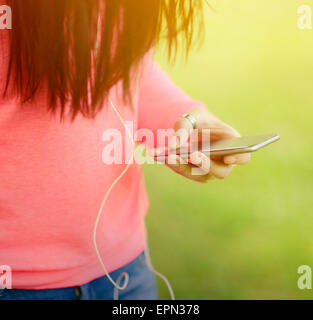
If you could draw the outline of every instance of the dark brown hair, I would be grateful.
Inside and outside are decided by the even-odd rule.
[[[123,82],[124,96],[130,97],[131,70],[137,66],[147,52],[163,38],[167,39],[168,43],[169,57],[175,57],[180,33],[187,53],[194,38],[195,21],[202,23],[202,0],[57,0],[7,0],[8,4],[12,9],[12,19],[13,27],[10,38],[10,56],[5,94],[11,84],[15,94],[21,98],[23,102],[31,101],[44,84],[48,91],[49,110],[54,111],[59,109],[63,115],[65,105],[70,102],[73,119],[80,111],[84,116],[93,117],[101,108],[101,103],[109,89],[119,81]],[[97,52],[97,63],[93,60],[97,35],[101,38]]]

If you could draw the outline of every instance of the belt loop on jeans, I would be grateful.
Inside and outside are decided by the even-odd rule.
[[[78,298],[80,298],[82,294],[81,288],[78,286],[76,287],[75,288],[75,293]]]

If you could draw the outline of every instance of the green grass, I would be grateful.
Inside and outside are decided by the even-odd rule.
[[[302,291],[297,288],[298,266],[305,264],[313,266],[313,171],[312,167],[313,151],[313,31],[302,31],[297,28],[297,8],[304,2],[295,0],[241,0],[233,1],[209,1],[217,12],[206,9],[206,40],[199,52],[192,52],[187,65],[180,61],[172,68],[167,64],[164,51],[160,48],[157,60],[168,70],[173,80],[192,96],[205,102],[208,108],[245,135],[249,135],[276,132],[281,134],[281,141],[253,155],[253,161],[245,167],[237,167],[229,178],[224,181],[214,181],[206,185],[191,182],[158,165],[145,167],[146,180],[150,199],[150,208],[147,220],[152,258],[157,269],[168,276],[178,299],[313,299],[313,291],[308,290]],[[165,285],[159,282],[162,300],[169,297]],[[313,1],[306,1],[313,9]]]

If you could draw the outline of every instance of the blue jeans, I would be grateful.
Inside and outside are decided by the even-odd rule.
[[[10,290],[4,289],[0,289],[0,300],[113,300],[114,296],[114,286],[105,276],[78,287],[73,287],[56,289],[34,290],[28,290],[14,289]],[[144,252],[142,252],[138,257],[123,267],[109,274],[115,282],[123,271],[129,273],[129,283],[125,290],[118,290],[118,296],[119,300],[159,300],[155,276],[147,267]],[[124,279],[121,282],[123,285]]]

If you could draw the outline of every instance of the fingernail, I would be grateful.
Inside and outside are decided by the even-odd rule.
[[[191,163],[195,165],[198,165],[202,164],[203,161],[201,157],[200,153],[196,152],[192,154],[191,153],[190,159]]]

